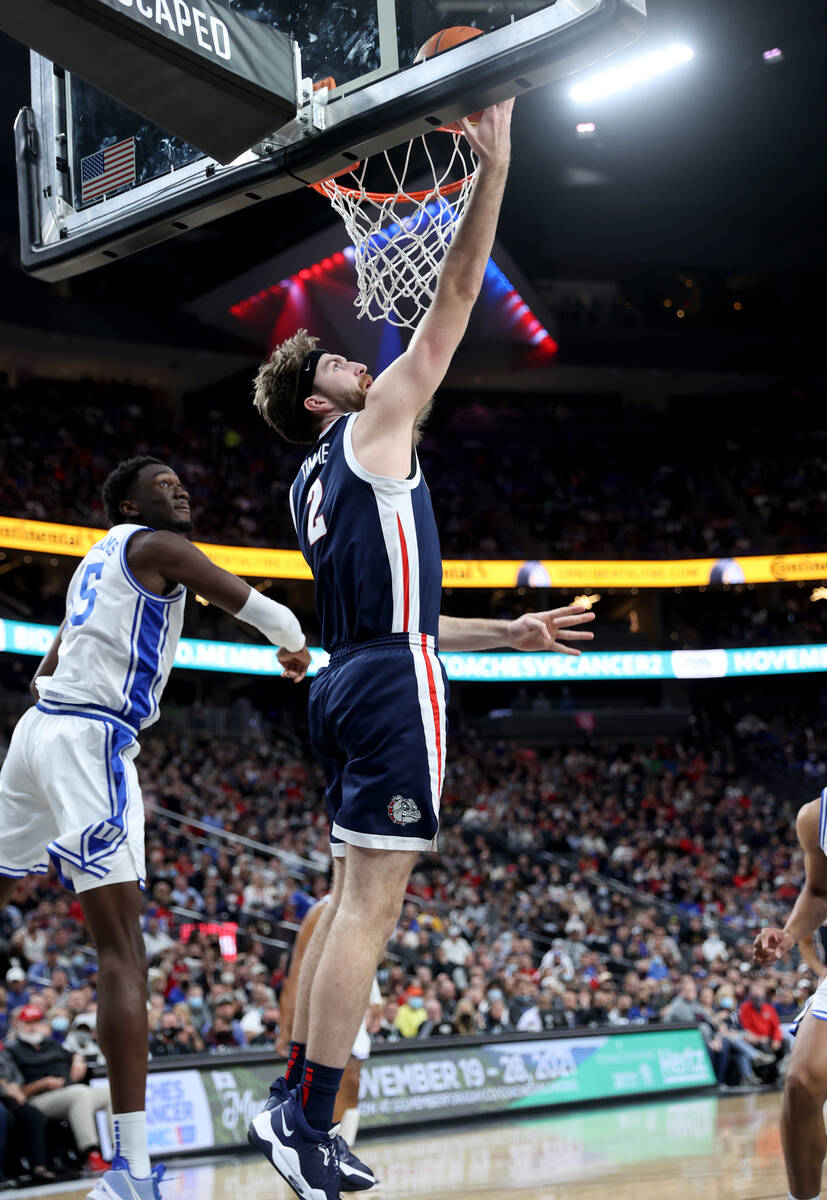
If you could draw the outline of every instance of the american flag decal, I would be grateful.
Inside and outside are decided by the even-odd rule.
[[[104,148],[93,154],[81,159],[81,202],[86,203],[135,182],[136,177],[135,154],[135,138],[131,137]]]

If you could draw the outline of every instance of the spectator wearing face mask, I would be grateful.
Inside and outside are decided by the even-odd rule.
[[[236,998],[230,994],[224,994],[218,996],[214,1004],[212,1021],[205,1022],[200,1031],[206,1046],[210,1047],[213,1043],[211,1039],[217,1029],[220,1033],[219,1044],[242,1047],[246,1044],[246,1039],[242,1028],[236,1017],[238,1006]],[[225,1036],[229,1032],[229,1037]]]
[[[71,1053],[80,1055],[85,1061],[88,1067],[96,1066],[105,1064],[105,1058],[97,1041],[96,1026],[96,1013],[82,1013],[75,1017],[70,1030],[63,1043],[64,1048]]]
[[[158,1031],[152,1035],[149,1042],[149,1050],[153,1060],[163,1058],[187,1055],[196,1052],[191,1040],[187,1038],[185,1029],[178,1014],[171,1011],[163,1013]]]
[[[63,1045],[71,1027],[72,1022],[72,1018],[65,1007],[55,1006],[48,1011],[48,1018],[51,1030],[52,1036],[59,1044]]]
[[[72,1054],[49,1036],[50,1030],[41,1010],[33,1005],[27,1005],[19,1012],[16,1040],[7,1047],[23,1079],[23,1095],[46,1117],[68,1120],[80,1155],[89,1171],[100,1172],[108,1170],[109,1166],[100,1153],[95,1115],[99,1111],[106,1111],[111,1122],[111,1105],[108,1085],[93,1089],[85,1083],[88,1071],[84,1058],[78,1054]]]
[[[279,1009],[272,1007],[264,1010],[261,1016],[261,1031],[248,1043],[252,1047],[264,1049],[274,1052],[276,1041],[279,1035]]]
[[[413,985],[408,989],[405,1001],[399,1008],[394,1019],[394,1027],[403,1038],[409,1038],[418,1036],[420,1028],[427,1019],[427,1015],[425,1011],[423,989],[417,985]]]

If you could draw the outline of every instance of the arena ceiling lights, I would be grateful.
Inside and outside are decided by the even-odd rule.
[[[594,74],[574,84],[570,91],[570,98],[577,103],[591,103],[628,89],[691,61],[695,55],[693,49],[686,44],[677,43]]]

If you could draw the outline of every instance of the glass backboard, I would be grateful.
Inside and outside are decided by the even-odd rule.
[[[313,81],[335,80],[324,104],[307,102],[291,122],[227,166],[218,163],[39,55],[32,54],[32,101],[18,116],[16,130],[23,266],[41,278],[53,280],[86,271],[252,203],[313,183],[366,157],[486,105],[573,73],[628,45],[641,34],[645,18],[644,0],[478,0],[289,0],[219,0],[238,15],[269,24],[294,38],[301,52],[301,75]],[[418,50],[434,32],[456,25],[475,26],[485,34],[423,63],[413,63]],[[105,161],[110,164],[105,189],[89,183],[90,170]],[[128,169],[115,170],[124,157]]]

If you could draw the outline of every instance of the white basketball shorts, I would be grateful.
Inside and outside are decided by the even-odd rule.
[[[0,875],[13,878],[46,873],[51,859],[65,884],[72,891],[82,892],[108,884],[135,881],[145,886],[144,808],[134,761],[140,749],[133,730],[115,718],[92,715],[56,715],[33,707],[18,721],[0,776]]]

